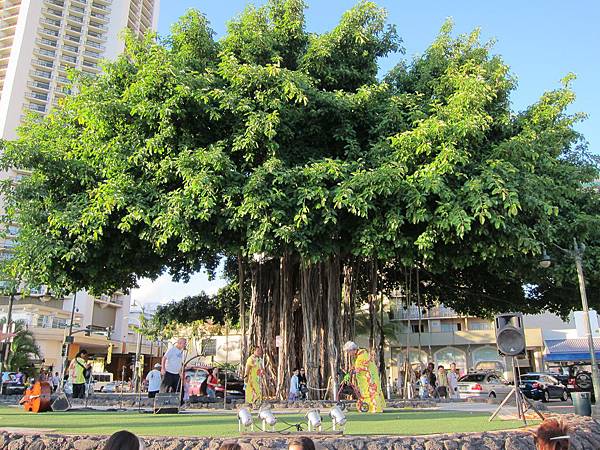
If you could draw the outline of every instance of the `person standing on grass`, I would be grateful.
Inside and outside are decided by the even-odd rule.
[[[347,341],[343,347],[343,351],[347,353],[353,362],[352,369],[361,398],[360,400],[369,406],[369,412],[374,413],[382,413],[385,406],[385,399],[383,395],[379,373],[376,365],[369,352],[365,349],[359,348],[357,344],[351,341]]]
[[[161,369],[162,381],[160,391],[166,393],[170,392],[175,393],[180,390],[182,379],[182,374],[181,374],[184,361],[184,351],[186,350],[187,340],[184,338],[179,338],[176,344],[167,351],[162,358]]]
[[[293,374],[290,381],[290,386],[288,400],[291,401],[297,401],[300,397],[301,393],[300,392],[299,375],[299,371],[296,367],[293,371]]]
[[[456,368],[456,364],[454,362],[450,364],[450,369],[447,375],[448,383],[448,387],[450,391],[450,398],[459,398],[458,387],[458,382],[459,376]]]
[[[448,398],[448,392],[449,388],[447,375],[445,369],[443,365],[438,365],[437,384],[437,393],[439,397],[444,399]]]
[[[264,369],[262,356],[263,352],[261,347],[256,347],[253,354],[249,356],[246,362],[244,374],[245,388],[245,397],[246,403],[251,405],[262,401],[262,380],[264,376]]]
[[[59,374],[60,373],[56,372],[55,373],[51,378],[52,388],[55,393],[58,388],[60,383],[60,379]]]
[[[146,380],[148,384],[148,398],[155,398],[156,394],[160,391],[160,387],[162,382],[161,368],[161,364],[156,363],[151,371],[146,375]]]
[[[88,353],[86,350],[80,350],[70,364],[69,371],[72,382],[72,394],[74,398],[84,399],[86,392],[86,382],[91,374],[91,364],[87,363]]]
[[[300,397],[301,400],[306,400],[307,398],[308,389],[307,384],[307,380],[304,368],[300,368],[299,373],[298,379],[299,383]]]
[[[218,377],[219,369],[215,367],[211,371],[207,379],[207,387],[206,385],[207,396],[210,398],[216,398],[216,390],[219,385],[219,381]]]

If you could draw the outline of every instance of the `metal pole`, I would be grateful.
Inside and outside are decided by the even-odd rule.
[[[8,308],[7,319],[6,325],[7,333],[11,333],[12,317],[12,313],[14,301],[14,297],[16,293],[13,288],[10,295]],[[10,350],[11,344],[10,339],[8,339],[3,348],[4,352],[3,358],[0,362],[0,376],[4,370],[8,367],[8,359],[10,354]]]
[[[596,411],[600,410],[599,406],[600,398],[600,380],[597,361],[596,360],[593,336],[589,316],[589,311],[585,286],[585,280],[583,271],[582,260],[583,248],[579,246],[575,238],[574,240],[574,256],[577,269],[582,306],[584,313],[584,322],[586,329],[586,335],[590,352],[593,388],[596,401]]]
[[[136,359],[134,367],[134,376],[133,383],[135,387],[136,391],[141,387],[139,381],[140,383],[139,370],[140,361],[141,347],[141,334],[138,330],[137,334],[136,353]]]
[[[71,342],[70,344],[73,333],[73,327],[74,317],[76,306],[76,298],[77,292],[75,291],[72,301],[72,306],[70,319],[67,338],[66,340],[66,345],[65,354],[62,363],[61,377],[59,385],[59,392],[64,392],[64,388],[65,374],[67,367]]]

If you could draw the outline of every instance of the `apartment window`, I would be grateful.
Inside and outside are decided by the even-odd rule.
[[[83,14],[85,12],[85,8],[80,7],[73,5],[71,5],[71,10],[78,12]]]
[[[42,31],[43,32],[50,35],[58,37],[60,32],[46,28],[43,28]]]
[[[492,323],[488,322],[473,322],[469,324],[470,331],[471,330],[477,331],[482,330],[491,330],[492,328]]]
[[[62,58],[67,61],[74,63],[78,62],[77,61],[77,58],[72,56],[67,55],[63,55]]]
[[[79,43],[80,42],[80,38],[78,37],[67,34],[67,35],[64,37],[70,41]]]
[[[57,47],[57,42],[55,41],[44,38],[42,38],[41,41],[42,43],[53,47]]]
[[[76,53],[78,52],[78,47],[66,44],[62,46],[64,47],[63,48],[69,51]]]
[[[419,333],[419,324],[412,324],[411,327],[413,333]],[[425,325],[426,324],[422,323],[420,332],[422,333],[426,332]]]
[[[33,98],[35,98],[39,100],[47,101],[48,99],[48,95],[46,94],[39,93],[35,92],[31,92],[30,95]]]
[[[441,324],[441,331],[444,332],[450,332],[461,331],[461,323],[443,322]]]
[[[56,52],[54,51],[40,48],[39,50],[38,48],[39,53],[46,56],[54,57],[56,56]]]

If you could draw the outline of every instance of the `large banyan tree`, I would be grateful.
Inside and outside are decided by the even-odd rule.
[[[374,326],[379,293],[415,283],[424,304],[439,300],[460,311],[483,314],[509,310],[568,312],[577,302],[574,271],[568,261],[544,272],[535,263],[544,245],[568,245],[573,235],[588,243],[586,266],[591,284],[598,287],[598,195],[586,186],[597,174],[573,125],[581,117],[565,112],[574,97],[567,77],[559,89],[547,93],[523,112],[512,112],[509,97],[516,83],[507,66],[476,33],[455,37],[448,22],[426,52],[410,61],[403,59],[397,29],[386,24],[386,12],[365,0],[344,14],[335,29],[321,35],[306,31],[303,0],[271,0],[261,8],[249,7],[228,25],[227,35],[217,41],[204,16],[192,10],[173,26],[170,37],[126,38],[126,52],[115,61],[105,63],[103,74],[95,78],[75,77],[77,91],[45,118],[29,120],[16,142],[4,142],[3,165],[32,170],[18,185],[5,184],[9,216],[22,227],[11,268],[24,279],[66,289],[87,288],[97,293],[134,287],[139,276],[154,278],[165,271],[182,280],[202,268],[213,271],[223,257],[236,257],[242,277],[250,278],[249,344],[264,346],[272,388],[284,395],[284,377],[299,363],[307,368],[310,385],[337,373],[342,341],[354,336],[354,314],[366,293],[371,317],[370,345],[382,345]],[[396,56],[400,62],[386,75],[379,74],[379,59]]]

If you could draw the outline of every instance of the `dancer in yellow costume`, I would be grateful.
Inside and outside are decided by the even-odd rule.
[[[263,353],[262,348],[257,347],[252,355],[249,356],[246,362],[244,374],[245,386],[245,399],[247,404],[254,404],[262,401],[262,379],[264,375],[264,370],[262,357]]]
[[[372,413],[382,412],[385,405],[385,400],[383,394],[377,367],[366,349],[360,349],[356,343],[349,341],[344,344],[343,350],[352,358],[354,358],[353,370],[355,375],[356,383],[361,395],[361,401],[369,406],[368,411]]]

